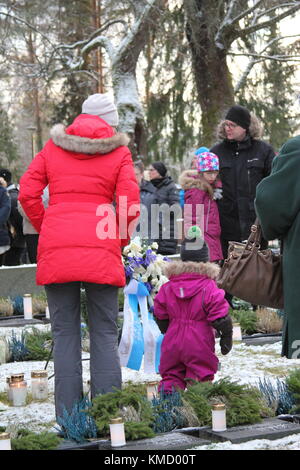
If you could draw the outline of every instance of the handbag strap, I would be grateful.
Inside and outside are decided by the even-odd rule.
[[[250,250],[255,246],[259,249],[261,245],[262,237],[262,232],[260,223],[258,218],[256,218],[253,225],[251,227],[251,231],[245,247],[245,249],[250,249]]]

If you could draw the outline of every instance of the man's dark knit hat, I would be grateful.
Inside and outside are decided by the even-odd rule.
[[[152,163],[153,168],[158,171],[158,172],[163,178],[166,174],[167,172],[167,169],[163,162],[156,162]]]
[[[250,125],[251,120],[251,116],[249,111],[245,107],[238,105],[233,105],[227,112],[225,119],[229,120],[237,124],[241,127],[245,129],[248,129]]]
[[[0,177],[4,178],[5,182],[9,184],[11,181],[12,177],[12,173],[7,169],[2,168],[1,170],[0,168]]]

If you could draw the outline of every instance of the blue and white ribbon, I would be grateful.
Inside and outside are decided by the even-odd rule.
[[[161,345],[163,338],[153,316],[148,310],[148,306],[147,299],[149,295],[148,291],[143,283],[132,279],[124,290],[124,320],[122,334],[119,349],[119,353],[122,366],[130,368],[134,370],[140,370],[143,356],[144,354],[144,373],[158,373]]]

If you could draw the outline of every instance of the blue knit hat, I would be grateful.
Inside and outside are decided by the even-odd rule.
[[[210,150],[206,147],[202,147],[198,148],[197,150],[195,150],[194,154],[197,156],[202,153],[204,152],[208,152]]]

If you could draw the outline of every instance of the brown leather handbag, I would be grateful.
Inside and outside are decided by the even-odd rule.
[[[252,304],[281,309],[283,308],[283,292],[282,269],[282,256],[273,252],[272,249],[260,250],[262,236],[261,227],[257,218],[255,222],[252,226],[250,235],[246,243],[229,242],[228,255],[221,269],[217,281],[218,287],[223,289],[230,294],[251,303]]]

